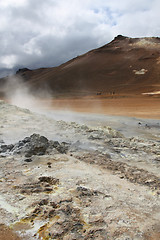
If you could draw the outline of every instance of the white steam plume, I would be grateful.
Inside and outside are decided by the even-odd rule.
[[[40,108],[45,106],[42,105],[44,104],[42,100],[51,98],[51,95],[47,89],[47,88],[44,90],[43,91],[41,90],[37,93],[34,96],[33,94],[30,90],[30,89],[24,82],[20,77],[9,77],[8,80],[5,91],[5,97],[10,103],[19,107],[26,108],[32,111],[34,111],[38,112],[42,109]]]

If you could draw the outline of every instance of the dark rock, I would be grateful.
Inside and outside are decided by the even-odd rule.
[[[50,218],[54,216],[55,214],[55,210],[53,209],[49,212],[48,217]]]
[[[49,146],[48,139],[43,136],[41,136],[37,134],[33,134],[30,138],[30,141],[28,145],[30,145],[27,147],[29,147],[27,152],[26,155],[26,156],[39,155],[44,155],[46,151],[46,150],[48,147]]]
[[[51,139],[50,144],[50,146],[54,148],[56,148],[60,146],[60,145],[58,141],[52,141]]]
[[[79,195],[79,196],[83,197],[81,196],[92,196],[96,195],[97,196],[98,195],[97,191],[94,191],[87,188],[86,187],[78,186],[77,189],[76,189]]]
[[[38,207],[34,209],[33,212],[34,214],[38,214],[43,210],[39,207]]]
[[[49,199],[42,199],[39,203],[40,206],[45,205],[47,205],[49,201],[47,200]]]
[[[50,162],[47,163],[49,169],[50,168],[53,167],[51,165],[53,164]]]
[[[29,137],[27,137],[20,141],[14,145],[12,144],[8,145],[2,144],[0,147],[0,153],[7,153],[5,152],[12,154],[24,154],[27,159],[28,157],[28,159],[34,155],[41,155],[48,154],[55,148],[58,152],[63,154],[67,152],[69,147],[69,144],[65,142],[62,142],[61,144],[57,141],[50,141],[45,137],[38,134],[34,134]],[[28,161],[26,160],[25,160],[26,162]],[[50,165],[52,164],[47,164]]]
[[[1,153],[6,152],[7,152],[8,148],[7,149],[7,145],[1,145],[0,151]]]
[[[127,37],[122,35],[118,35],[113,39],[116,40],[123,40],[129,38]]]
[[[49,143],[49,142],[47,138],[38,134],[34,134],[29,137],[26,137],[24,140],[20,141],[17,144],[16,143],[12,149],[12,152],[17,154],[22,153],[24,153],[27,158],[28,156],[28,158],[34,155],[41,155],[45,154],[47,147],[48,149]]]
[[[51,177],[45,176],[41,176],[43,177],[39,177],[39,181],[42,182],[49,183],[51,185],[55,185],[59,183],[59,179],[58,179]]]
[[[31,71],[31,70],[27,68],[23,68],[18,70],[17,69],[16,74],[21,74],[27,71]]]
[[[0,149],[0,153],[8,152],[12,150],[14,146],[13,144],[8,145],[2,144],[4,145],[1,145]]]
[[[25,184],[16,186],[17,189],[20,189],[21,194],[25,194],[29,195],[33,193],[39,193],[43,192],[45,193],[49,193],[53,191],[52,185],[55,185],[59,183],[59,179],[58,179],[51,177],[43,176],[39,178],[39,181],[31,183],[27,183]],[[43,199],[38,203],[41,207],[41,205],[46,205],[48,204],[48,200],[47,199]]]
[[[51,149],[51,147],[56,149],[59,153],[63,153],[61,154],[67,153],[69,146],[69,144],[65,142],[62,142],[61,144],[57,141],[51,141],[49,142],[50,146]]]
[[[50,191],[51,193],[53,189],[50,187],[46,187],[44,190],[44,192],[50,193]]]
[[[32,162],[32,159],[28,158],[23,161],[27,162]]]
[[[63,154],[67,152],[68,148],[68,145],[65,143],[61,143],[61,146],[60,144],[58,148],[57,146],[57,149],[59,152]]]
[[[54,207],[52,208],[57,208],[57,204],[54,202],[50,202],[50,206]]]

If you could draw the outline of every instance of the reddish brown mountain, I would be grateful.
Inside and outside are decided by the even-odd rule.
[[[33,89],[37,89],[47,87],[54,92],[70,94],[81,94],[90,93],[96,94],[97,92],[108,93],[112,92],[128,94],[129,93],[139,93],[156,91],[160,91],[160,38],[130,38],[118,35],[113,41],[97,49],[90,51],[83,55],[77,57],[57,67],[40,69],[34,70],[22,69],[16,74],[22,76],[26,83]]]

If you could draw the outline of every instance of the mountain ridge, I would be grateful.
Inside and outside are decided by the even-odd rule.
[[[160,82],[159,78],[160,74],[160,38],[156,37],[130,38],[122,35],[117,35],[110,43],[106,44],[99,48],[91,50],[64,63],[57,67],[35,69],[37,70],[23,69],[19,70],[15,76],[18,76],[25,80],[29,87],[34,91],[38,89],[42,89],[45,87],[49,88],[53,93],[73,94],[96,94],[97,92],[106,93],[114,92],[118,94],[127,94],[125,93],[141,94],[146,92],[159,91],[160,87]]]

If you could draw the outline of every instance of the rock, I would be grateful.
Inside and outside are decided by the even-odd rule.
[[[119,132],[111,128],[106,126],[107,127],[91,128],[86,131],[90,133],[91,133],[88,138],[89,139],[94,140],[98,139],[97,140],[109,138],[123,138],[124,136]]]
[[[58,152],[63,154],[67,152],[69,147],[69,144],[65,142],[62,142],[61,144],[57,141],[50,141],[49,144],[50,144],[50,148],[55,148]]]
[[[28,158],[23,161],[27,162],[32,162],[32,159]]]
[[[122,35],[118,35],[114,38],[114,42],[116,40],[123,40],[129,38],[127,37]]]
[[[47,165],[52,165],[52,163],[51,162],[47,162]]]
[[[41,176],[43,177],[39,177],[39,181],[41,182],[45,182],[50,184],[51,185],[55,185],[59,183],[59,179],[58,179],[51,177],[45,176]]]
[[[13,153],[24,153],[26,157],[30,157],[34,155],[44,155],[49,145],[49,142],[47,138],[38,134],[34,134],[29,137],[27,137],[23,140],[18,142],[14,147],[12,150]]]
[[[57,141],[50,141],[45,137],[35,133],[28,137],[27,137],[20,141],[14,145],[12,144],[8,145],[2,144],[0,147],[0,153],[20,154],[24,154],[28,159],[34,155],[39,155],[49,154],[54,149],[58,150],[57,151],[57,153],[61,153],[63,154],[67,152],[69,147],[69,144],[65,142],[62,142],[61,144]]]
[[[52,186],[57,184],[59,183],[59,179],[54,178],[52,177],[46,176],[42,176],[41,178],[40,176],[37,182],[22,184],[24,185],[19,185],[14,188],[19,189],[20,189],[20,193],[23,194],[32,195],[30,194],[37,193],[49,193],[53,191],[53,190]],[[41,205],[45,205],[47,204],[47,200],[43,200],[38,204]]]
[[[52,208],[57,208],[57,204],[54,202],[50,202],[50,206],[54,207]]]
[[[85,196],[97,196],[98,195],[97,191],[94,191],[85,187],[79,186],[78,186],[76,190],[77,190],[78,194],[80,197]]]
[[[1,145],[0,149],[0,153],[8,152],[12,150],[14,146],[13,144],[8,145],[2,144],[4,145]]]
[[[32,71],[30,69],[26,68],[21,68],[23,69],[18,69],[16,72],[16,74],[20,74],[25,72],[28,71]]]
[[[47,163],[48,168],[51,168],[52,166],[51,167],[52,163],[50,162]]]
[[[103,136],[102,135],[97,133],[95,133],[91,134],[88,138],[88,139],[93,140],[98,140],[103,139]]]
[[[45,205],[47,205],[49,201],[47,200],[49,199],[42,199],[39,203],[40,206]]]

